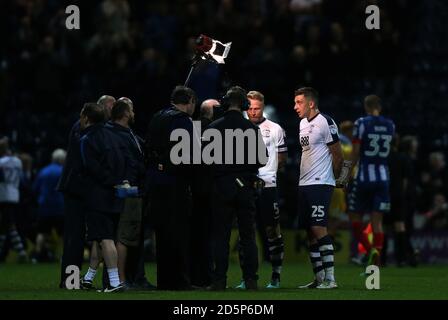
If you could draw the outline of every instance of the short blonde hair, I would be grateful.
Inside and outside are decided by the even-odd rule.
[[[247,98],[250,99],[257,100],[263,103],[264,105],[264,96],[261,92],[257,91],[250,91],[249,93],[248,91]]]

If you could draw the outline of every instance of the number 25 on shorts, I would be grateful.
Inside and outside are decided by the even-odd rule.
[[[322,218],[325,214],[324,210],[324,206],[319,206],[314,205],[313,204],[312,209],[313,210],[311,216],[313,218]]]

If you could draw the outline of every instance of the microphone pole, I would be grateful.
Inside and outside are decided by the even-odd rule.
[[[194,58],[193,56],[191,67],[186,80],[184,86],[186,86],[187,87],[194,69],[199,61],[200,61],[200,55],[197,53],[195,53]]]

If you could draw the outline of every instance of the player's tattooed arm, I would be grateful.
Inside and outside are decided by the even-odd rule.
[[[352,164],[351,166],[350,175],[348,176],[352,177],[353,175],[353,171],[357,164],[359,160],[360,154],[360,143],[355,143],[354,141],[353,146],[353,147],[350,159]]]
[[[329,144],[329,149],[332,156],[332,164],[334,176],[337,178],[340,176],[343,164],[343,157],[341,145],[339,141],[335,143],[330,145]]]
[[[343,166],[339,177],[336,180],[336,187],[339,188],[346,188],[348,184],[350,178],[350,174],[352,169],[352,162],[349,160],[344,160],[343,162]]]
[[[277,152],[278,158],[278,171],[283,171],[285,167],[287,160],[287,152],[279,152],[278,154]]]

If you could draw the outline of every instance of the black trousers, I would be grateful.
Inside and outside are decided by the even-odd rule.
[[[76,265],[81,270],[83,259],[84,247],[86,230],[85,217],[85,208],[81,199],[77,197],[66,194],[64,196],[64,224],[63,247],[63,252],[61,266],[61,280],[60,287],[65,287],[65,279],[68,277],[65,271],[68,265]]]
[[[211,244],[212,210],[211,201],[212,191],[211,193],[212,183],[208,185],[209,192],[205,192],[205,190],[197,190],[193,189],[193,205],[191,219],[191,252],[190,267],[191,283],[194,285],[203,287],[211,284],[211,278],[213,269],[212,250]]]
[[[156,241],[157,277],[157,288],[161,290],[180,290],[189,289],[191,285],[189,271],[190,245],[189,232],[190,228],[191,194],[188,184],[178,181],[177,183],[169,184],[159,184],[152,187],[150,191],[150,213],[154,226]]]
[[[142,282],[146,280],[145,270],[144,253],[144,226],[142,222],[140,234],[140,238],[139,243],[137,247],[128,247],[128,254],[126,264],[126,279],[133,283],[137,283]]]
[[[255,219],[256,206],[255,208],[256,193],[254,189],[250,187],[240,187],[236,184],[235,177],[224,177],[215,180],[213,191],[213,216],[212,220],[213,250],[213,256],[215,264],[213,279],[215,282],[226,281],[227,275],[229,255],[229,244],[233,219],[236,215],[237,219],[239,232],[239,242],[241,250],[241,257],[240,264],[243,274],[243,280],[258,280],[258,253],[256,244]]]

